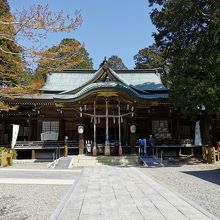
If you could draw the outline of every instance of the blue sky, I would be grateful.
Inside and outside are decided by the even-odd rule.
[[[80,10],[83,17],[83,24],[79,29],[70,33],[54,34],[49,35],[49,37],[46,41],[42,42],[49,47],[60,42],[64,38],[74,38],[85,44],[85,47],[93,60],[94,68],[97,69],[100,63],[101,63],[105,56],[109,57],[112,55],[118,55],[129,69],[134,68],[134,63],[133,56],[141,49],[153,43],[152,32],[156,31],[150,19],[149,13],[151,9],[148,6],[147,0],[61,0],[8,0],[12,10],[25,8],[32,4],[49,4],[50,9],[54,11],[62,9],[65,13],[74,15],[75,10]]]

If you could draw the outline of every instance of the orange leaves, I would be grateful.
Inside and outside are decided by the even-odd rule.
[[[75,42],[71,45],[63,45],[60,50],[60,53],[56,51],[44,51],[44,48],[40,48],[38,45],[34,47],[35,43],[39,42],[42,44],[42,40],[47,37],[48,32],[68,32],[77,29],[82,23],[82,17],[77,10],[72,16],[68,15],[65,15],[63,11],[54,12],[50,10],[48,5],[42,5],[38,4],[30,6],[29,8],[17,11],[12,15],[8,4],[6,0],[0,0],[0,106],[0,110],[4,109],[4,103],[1,98],[2,97],[14,97],[10,94],[16,94],[21,95],[35,92],[40,88],[41,88],[44,82],[42,79],[30,81],[31,78],[33,80],[33,76],[25,77],[23,72],[30,72],[26,66],[28,61],[32,64],[40,59],[42,63],[48,64],[48,61],[52,61],[58,63],[58,66],[63,66],[67,64],[67,62],[78,63],[77,59],[72,61],[73,57],[78,55],[80,45],[75,45],[80,43]],[[22,42],[31,41],[28,48],[18,43],[18,39],[22,39]],[[68,54],[66,57],[66,61],[63,65],[63,58],[59,55],[63,53]]]
[[[43,84],[44,86],[44,81],[41,79],[34,79],[31,83],[30,88],[32,93],[33,91],[38,92],[41,87],[42,89]]]
[[[74,39],[63,39],[59,45],[55,46],[52,47],[44,52],[42,53],[44,54],[43,58],[39,60],[39,65],[36,72],[37,72],[37,77],[40,78],[46,78],[46,73],[56,71],[62,71],[65,69],[75,69],[77,68],[92,69],[92,63],[90,58],[89,60],[88,54],[86,50],[80,42]]]
[[[77,11],[76,11],[74,16],[72,17],[68,15],[65,15],[62,10],[56,13],[50,11],[48,5],[41,5],[37,4],[39,5],[33,5],[28,8],[29,9],[24,9],[21,11],[17,11],[15,14],[15,19],[14,26],[18,33],[19,32],[23,32],[23,35],[24,33],[26,37],[36,37],[39,35],[35,32],[34,35],[32,31],[37,30],[42,30],[46,32],[50,31],[51,32],[64,32],[74,30],[78,28],[81,24],[82,22],[82,18],[79,12]]]
[[[50,10],[48,5],[42,5],[36,4],[38,5],[33,5],[28,8],[21,11],[16,11],[13,16],[9,13],[2,16],[0,15],[0,39],[6,39],[14,42],[15,38],[16,39],[22,38],[22,41],[26,39],[34,42],[38,42],[42,41],[42,38],[46,38],[48,32],[66,32],[74,30],[78,28],[82,23],[82,17],[77,10],[73,16],[63,14],[65,13],[62,10],[55,13]],[[28,50],[21,45],[22,49],[22,55],[30,57],[31,56],[40,56],[42,49],[38,47],[39,51],[33,51],[30,47]],[[0,0],[0,4],[3,2]]]

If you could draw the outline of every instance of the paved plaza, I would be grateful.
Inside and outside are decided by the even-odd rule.
[[[134,220],[145,219],[160,220],[164,219],[173,220],[191,219],[193,220],[218,219],[194,203],[187,200],[181,196],[171,191],[153,179],[148,175],[133,167],[120,167],[114,166],[96,165],[96,166],[84,168],[80,178],[70,189],[66,196],[60,203],[50,219],[69,220],[79,219],[80,220],[99,220],[97,219],[110,220]]]
[[[0,220],[44,220],[48,219],[73,183],[79,178],[82,169],[67,169],[63,170],[53,169],[47,169],[47,163],[26,163],[24,164],[14,164],[10,167],[0,168]]]
[[[70,185],[74,183],[77,178],[78,178],[81,171],[80,169],[74,170],[56,170],[50,169],[46,170],[42,169],[4,169],[4,168],[0,170],[0,184],[27,184],[56,185]]]

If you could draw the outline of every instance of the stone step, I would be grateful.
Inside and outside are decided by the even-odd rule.
[[[133,166],[138,165],[139,161],[138,162],[138,157],[137,155],[125,156],[93,156],[81,155],[77,155],[73,160],[72,166],[92,166],[97,164],[112,165],[131,165]]]

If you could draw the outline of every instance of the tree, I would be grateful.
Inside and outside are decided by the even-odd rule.
[[[27,9],[23,9],[22,11],[17,11],[13,14],[11,14],[9,5],[6,0],[0,0],[0,95],[0,110],[8,110],[11,108],[6,105],[3,99],[6,97],[12,98],[11,94],[24,94],[39,88],[43,83],[40,81],[33,81],[27,85],[27,82],[24,83],[25,79],[31,79],[29,72],[25,77],[22,72],[27,72],[27,65],[28,61],[32,63],[43,57],[47,57],[49,59],[55,60],[56,54],[52,53],[45,53],[43,49],[38,45],[34,47],[33,45],[38,42],[42,42],[42,39],[46,38],[49,32],[65,32],[74,30],[80,26],[82,22],[82,17],[77,11],[73,18],[72,16],[66,15],[61,11],[54,13],[50,11],[48,5],[33,5]],[[28,48],[18,43],[21,38],[23,43],[25,41],[30,41],[32,46]]]
[[[42,78],[46,79],[46,74],[49,72],[58,71],[62,71],[65,69],[93,69],[93,65],[92,61],[89,57],[89,55],[84,46],[78,41],[74,39],[63,39],[60,43],[59,45],[51,47],[51,48],[44,52],[49,54],[53,53],[57,55],[53,58],[56,60],[44,58],[39,60],[39,64],[37,69],[36,70],[36,77],[38,78]]]
[[[159,33],[154,33],[155,40],[158,46],[162,48],[165,58],[172,64],[170,68],[169,75],[171,94],[171,98],[174,105],[183,114],[192,118],[198,118],[202,113],[203,129],[203,144],[210,144],[210,118],[219,113],[220,105],[220,45],[220,7],[219,0],[197,0],[193,1],[189,0],[184,0],[178,1],[172,0],[168,1],[154,0],[149,0],[150,6],[156,4],[160,6],[152,10],[151,18]]]
[[[155,44],[154,44],[147,47],[138,51],[138,55],[137,53],[134,57],[135,63],[135,69],[148,69],[159,68],[163,68],[165,64],[165,63],[162,52],[159,49]]]
[[[107,61],[108,64],[111,69],[116,70],[126,70],[127,68],[123,62],[122,59],[115,55],[112,55]]]
[[[22,74],[22,70],[24,67],[24,63],[23,58],[17,55],[21,52],[21,48],[13,41],[10,40],[5,37],[1,37],[3,35],[13,35],[15,34],[15,30],[12,26],[8,27],[4,27],[3,25],[0,25],[0,86],[0,90],[1,94],[4,94],[6,89],[7,88],[9,84],[15,85],[17,81],[17,77],[20,77]],[[10,13],[10,8],[6,0],[1,0],[0,3],[0,20],[4,19],[5,18],[10,21],[12,20],[12,16]],[[7,108],[4,103],[0,100],[0,109],[7,109]],[[10,53],[4,52],[6,51],[10,51]]]
[[[17,74],[15,75],[23,73],[22,72],[23,65],[22,58],[15,53],[21,53],[21,48],[15,43],[6,38],[2,38],[1,36],[2,34],[9,35],[9,34],[14,35],[15,31],[13,27],[6,28],[2,25],[0,25],[0,76],[1,80],[5,77],[9,78],[13,78],[13,74],[16,70]],[[8,19],[11,19],[10,9],[8,4],[5,0],[1,0],[0,3],[0,20],[5,17],[8,17]],[[11,53],[6,53],[3,51],[11,51]]]

